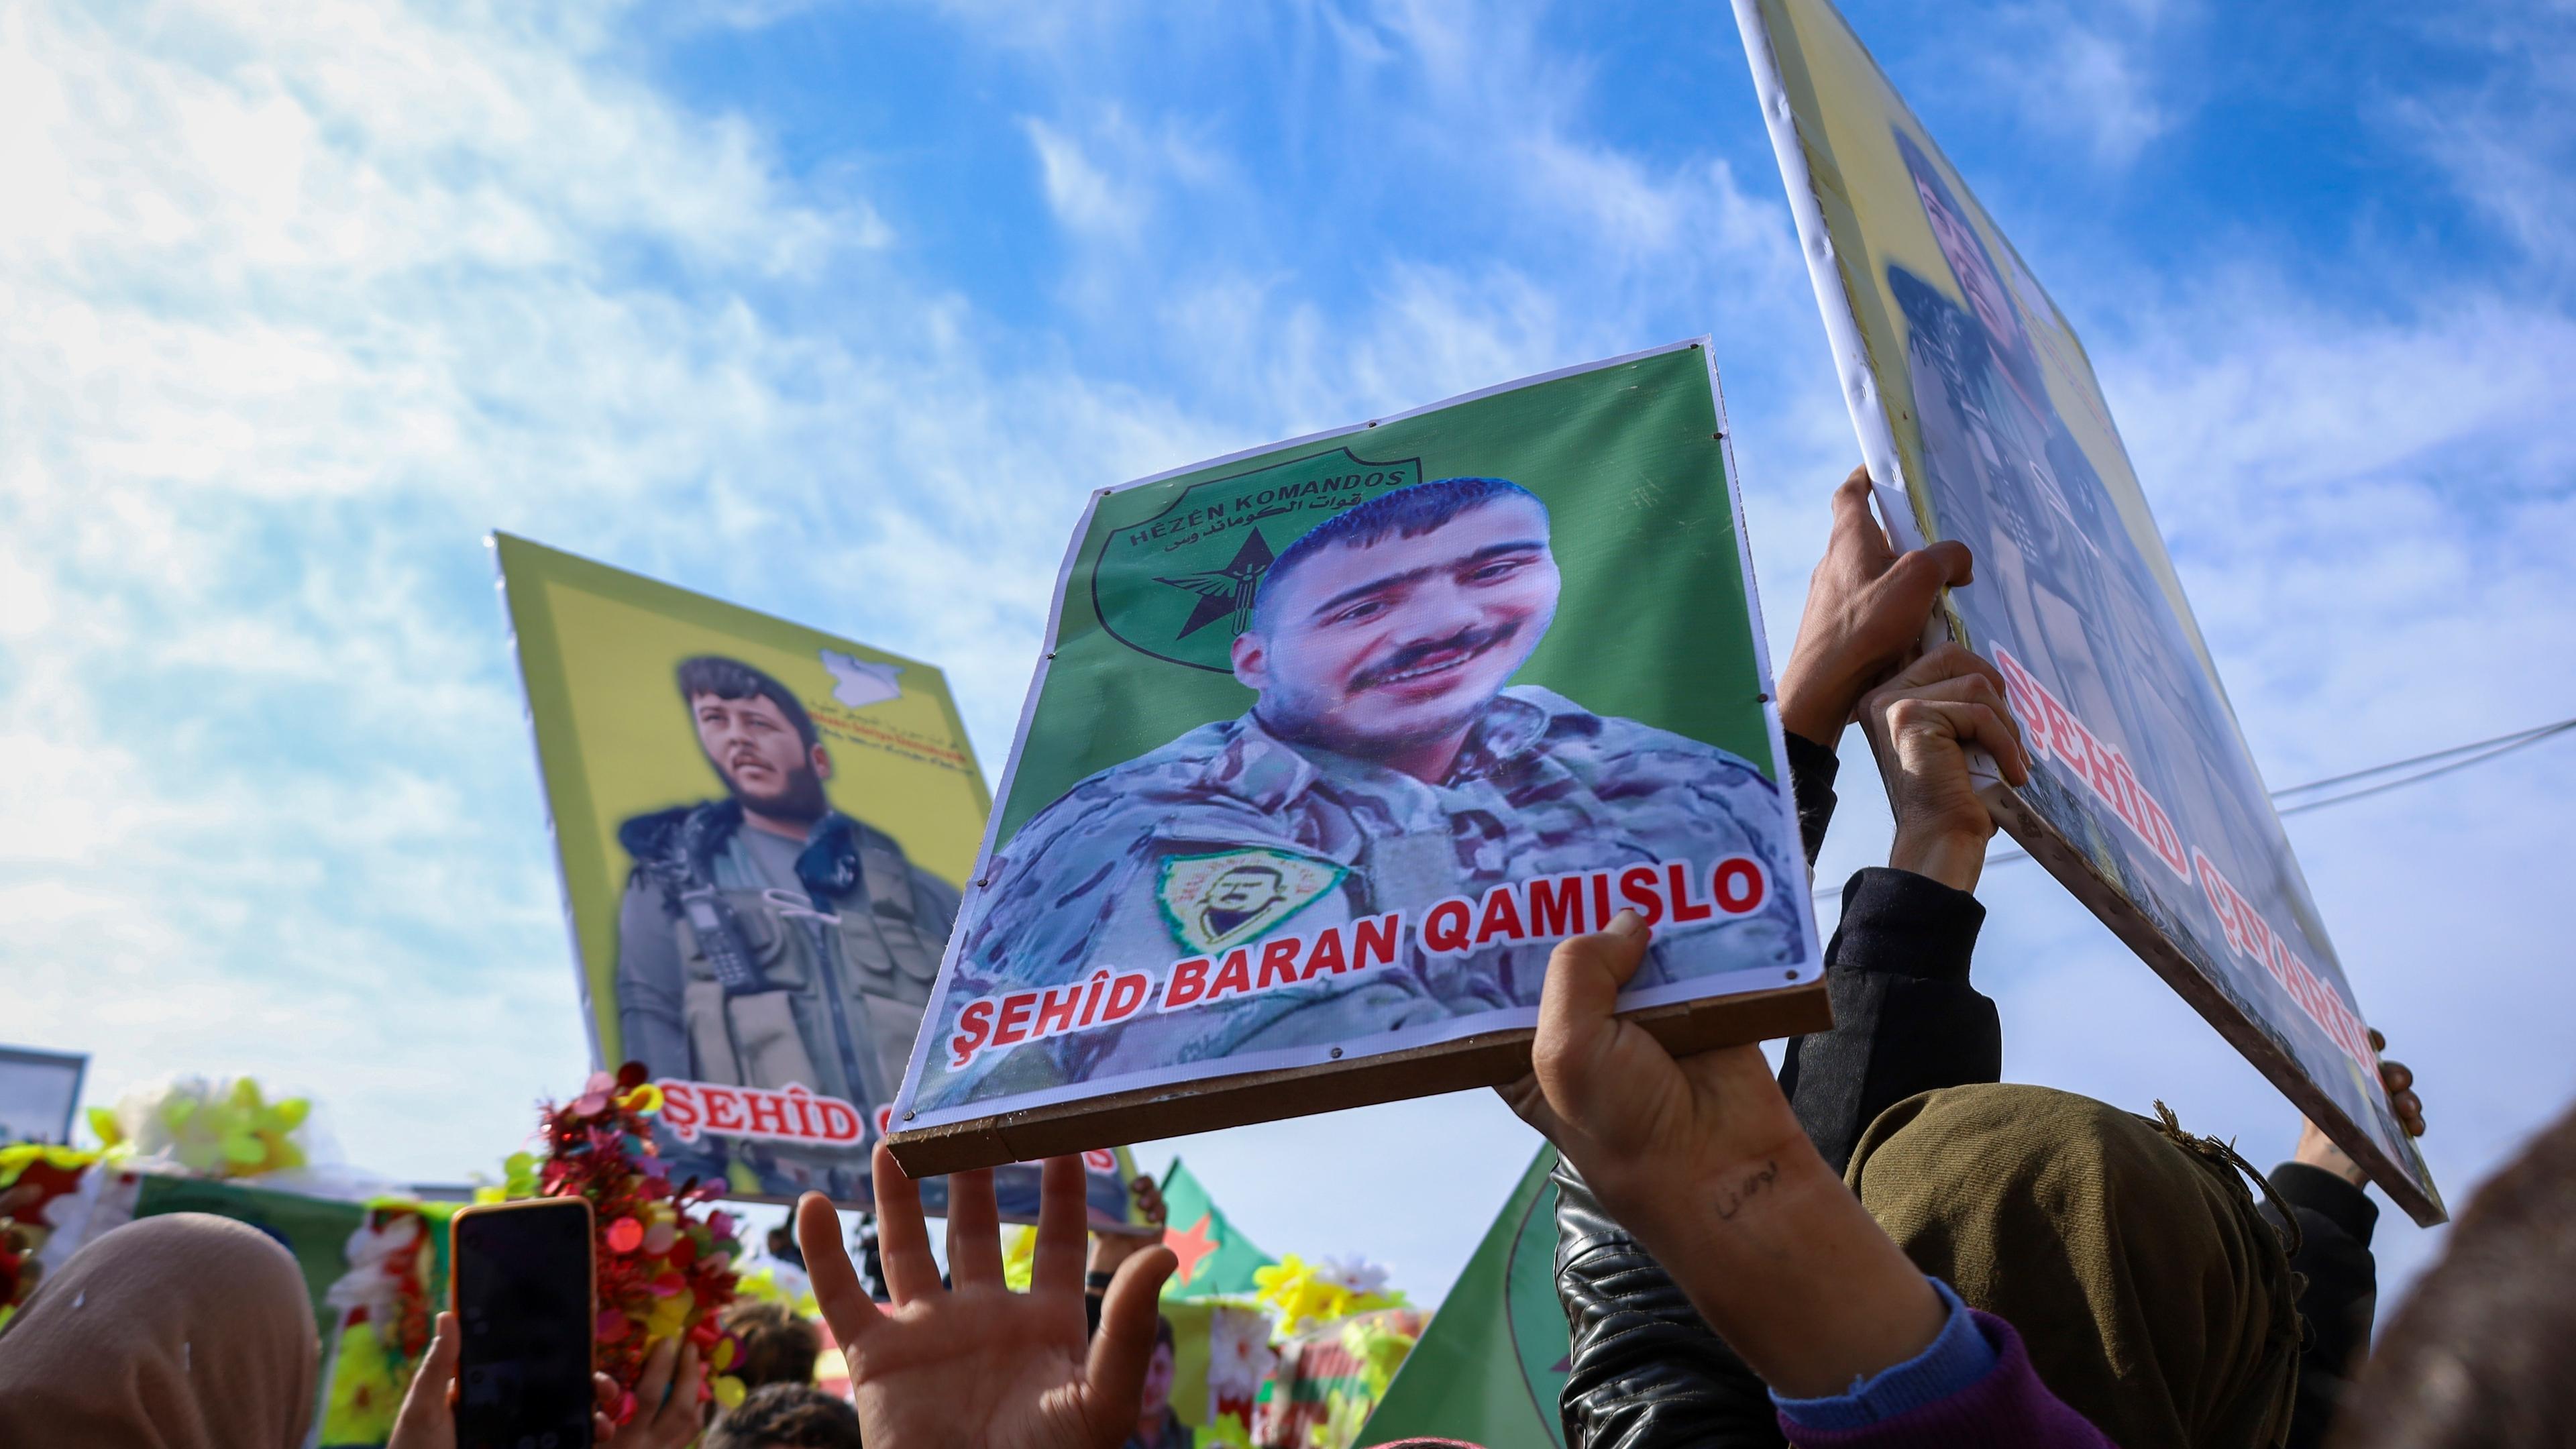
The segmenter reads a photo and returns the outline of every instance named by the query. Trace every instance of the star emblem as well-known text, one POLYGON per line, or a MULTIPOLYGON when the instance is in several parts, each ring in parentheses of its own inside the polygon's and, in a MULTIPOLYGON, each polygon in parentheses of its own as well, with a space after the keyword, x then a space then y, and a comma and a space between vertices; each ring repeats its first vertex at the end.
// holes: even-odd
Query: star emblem
POLYGON ((1184 1286, 1191 1282, 1200 1263, 1217 1250, 1219 1244, 1208 1232, 1214 1216, 1212 1212, 1203 1215, 1187 1230, 1166 1229, 1164 1242, 1178 1257, 1177 1279, 1184 1286))
POLYGON ((1246 626, 1259 581, 1275 557, 1256 526, 1250 532, 1232 560, 1222 569, 1172 577, 1157 577, 1157 582, 1186 590, 1200 596, 1175 639, 1184 638, 1221 618, 1232 616, 1234 631, 1240 633, 1246 626))

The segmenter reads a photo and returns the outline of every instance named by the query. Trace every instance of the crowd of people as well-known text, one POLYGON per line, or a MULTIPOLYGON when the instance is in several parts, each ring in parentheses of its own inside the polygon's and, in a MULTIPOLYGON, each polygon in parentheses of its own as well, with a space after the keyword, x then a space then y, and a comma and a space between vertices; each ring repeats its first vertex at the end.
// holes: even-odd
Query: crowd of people
MULTIPOLYGON (((1836 493, 1834 529, 1778 690, 1810 860, 1833 816, 1834 745, 1852 723, 1865 730, 1897 817, 1889 863, 1850 880, 1827 958, 1834 1027, 1793 1042, 1777 1076, 1749 1045, 1677 1057, 1614 1009, 1652 934, 1632 913, 1555 949, 1529 1074, 1503 1094, 1561 1153, 1556 1277, 1572 1341, 1562 1412, 1567 1443, 1593 1449, 1663 1446, 2120 1446, 2125 1449, 2576 1443, 2576 1390, 2557 1365, 2576 1340, 2576 1112, 2562 1118, 2477 1194, 2374 1348, 2373 1206, 2358 1168, 2311 1126, 2291 1162, 2259 1175, 2219 1138, 2061 1091, 2001 1081, 2001 1022, 1970 971, 1983 910, 1973 894, 1994 827, 1968 769, 1975 748, 2018 784, 2027 766, 1999 676, 1966 650, 1915 648, 1944 588, 1973 587, 1971 558, 1957 543, 1895 555, 1871 519, 1860 474, 1836 493)), ((917 1187, 880 1146, 873 1165, 885 1303, 865 1292, 829 1200, 799 1203, 795 1235, 852 1389, 846 1400, 813 1386, 817 1335, 782 1307, 741 1304, 727 1321, 749 1396, 707 1423, 696 1354, 666 1343, 648 1365, 622 1427, 604 1412, 625 1391, 601 1377, 597 1441, 615 1449, 1114 1448, 1160 1435, 1145 1383, 1170 1360, 1157 1297, 1176 1260, 1165 1247, 1090 1257, 1081 1162, 1048 1161, 1029 1289, 1008 1288, 991 1173, 950 1179, 945 1274, 934 1257, 917 1187)), ((304 1443, 317 1366, 313 1315, 293 1259, 265 1235, 223 1219, 178 1213, 122 1226, 79 1251, 0 1335, 0 1444, 284 1448, 304 1443)), ((394 1449, 450 1449, 458 1326, 444 1314, 392 1434, 394 1449)), ((2425 1129, 2412 1075, 2390 1062, 2382 1074, 2404 1129, 2425 1129)))

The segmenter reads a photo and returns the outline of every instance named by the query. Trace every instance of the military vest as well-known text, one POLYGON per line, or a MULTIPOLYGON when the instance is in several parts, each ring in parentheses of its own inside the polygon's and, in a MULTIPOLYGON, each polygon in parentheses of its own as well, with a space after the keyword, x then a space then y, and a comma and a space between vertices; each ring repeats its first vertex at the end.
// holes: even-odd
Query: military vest
POLYGON ((874 1110, 891 1101, 910 1056, 952 922, 918 919, 910 865, 894 839, 852 820, 856 870, 848 888, 820 904, 802 888, 718 888, 709 867, 712 848, 690 848, 698 831, 682 830, 686 878, 675 883, 676 930, 683 971, 683 1011, 696 1080, 777 1089, 793 1083, 857 1104, 874 1125, 874 1110))

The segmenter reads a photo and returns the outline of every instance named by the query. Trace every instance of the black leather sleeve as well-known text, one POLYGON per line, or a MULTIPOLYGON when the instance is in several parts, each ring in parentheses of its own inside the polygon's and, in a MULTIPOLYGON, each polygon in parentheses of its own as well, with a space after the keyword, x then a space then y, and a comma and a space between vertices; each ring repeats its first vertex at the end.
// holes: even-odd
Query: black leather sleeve
MULTIPOLYGON (((1936 1087, 1999 1079, 2001 1027, 1993 1003, 1968 985, 1969 963, 1984 910, 1971 896, 1907 872, 1879 869, 1858 872, 1845 891, 1843 920, 1827 949, 1827 982, 1836 1021, 1831 1031, 1791 1041, 1782 1083, 1810 1136, 1839 1172, 1868 1122, 1894 1101, 1936 1087)), ((1567 1441, 1578 1449, 1669 1449, 1673 1446, 1779 1446, 1785 1444, 1766 1387, 1701 1319, 1674 1281, 1600 1206, 1571 1168, 1559 1164, 1555 1280, 1571 1337, 1568 1380, 1560 1405, 1567 1441)), ((1787 738, 1802 829, 1811 860, 1833 812, 1832 752, 1793 735, 1787 738)))
MULTIPOLYGON (((2375 1259, 2369 1246, 2378 1211, 2365 1192, 2333 1172, 2293 1161, 2279 1165, 2268 1175, 2275 1194, 2288 1206, 2299 1231, 2290 1267, 2305 1282, 2298 1307, 2306 1328, 2287 1449, 2313 1449, 2325 1443, 2349 1381, 2370 1339, 2376 1304, 2375 1259)), ((2267 1203, 2265 1213, 2277 1222, 2278 1212, 2267 1203)))
POLYGON ((1717 1449, 1777 1449, 1785 1444, 1766 1386, 1706 1324, 1663 1268, 1601 1209, 1579 1177, 1562 1161, 1552 1174, 1557 1185, 1555 1283, 1569 1329, 1568 1379, 1559 1402, 1567 1443, 1577 1449, 1668 1449, 1673 1446, 1713 1446, 1717 1449))

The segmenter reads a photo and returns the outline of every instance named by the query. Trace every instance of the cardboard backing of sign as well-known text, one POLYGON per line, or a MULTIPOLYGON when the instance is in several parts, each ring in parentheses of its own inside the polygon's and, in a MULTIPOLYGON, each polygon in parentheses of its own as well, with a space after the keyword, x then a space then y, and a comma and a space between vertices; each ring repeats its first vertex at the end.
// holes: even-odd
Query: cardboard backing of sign
POLYGON ((1094 495, 1069 548, 1041 663, 887 1140, 908 1172, 940 1171, 1504 1082, 1525 1072, 1545 959, 1554 943, 1636 908, 1656 930, 1652 957, 1621 1002, 1681 1050, 1801 1032, 1827 1023, 1814 922, 1713 367, 1701 340, 1530 378, 1403 414, 1218 459, 1094 495))
POLYGON ((1735 0, 1736 13, 1847 403, 1890 535, 1900 548, 1955 538, 1975 551, 1977 583, 1952 593, 1944 610, 1947 632, 1999 666, 2032 756, 2032 781, 2018 792, 1994 780, 1983 790, 2001 824, 2421 1224, 2442 1221, 2442 1201, 2419 1152, 2394 1120, 2360 1012, 2225 696, 2079 339, 1829 0, 1735 0))

